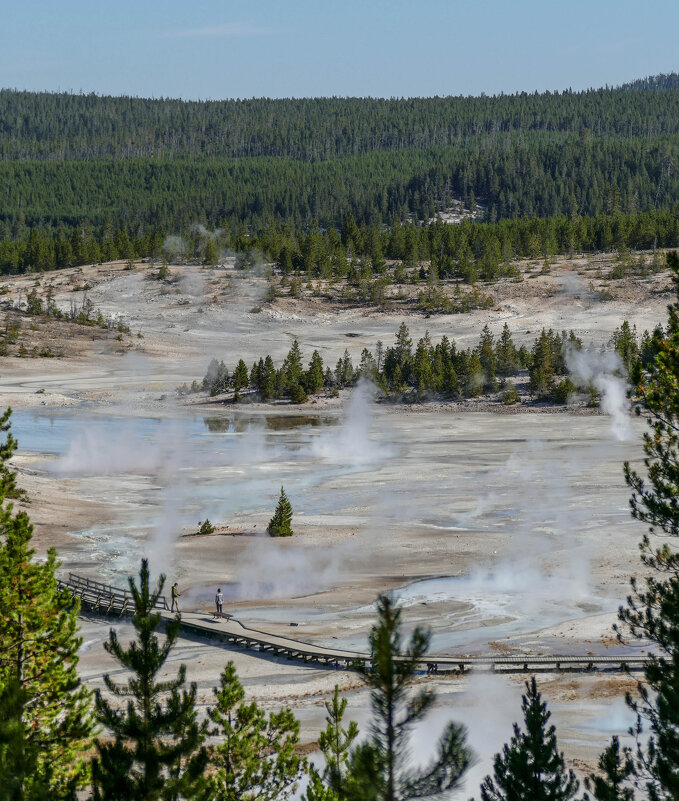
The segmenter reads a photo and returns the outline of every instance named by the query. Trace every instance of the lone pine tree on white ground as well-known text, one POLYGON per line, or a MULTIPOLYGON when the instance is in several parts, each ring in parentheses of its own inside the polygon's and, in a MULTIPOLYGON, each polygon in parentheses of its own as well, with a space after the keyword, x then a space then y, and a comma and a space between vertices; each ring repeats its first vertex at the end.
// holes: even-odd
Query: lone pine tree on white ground
POLYGON ((269 523, 267 530, 270 536, 275 537, 292 536, 294 532, 291 527, 293 511, 292 507, 283 487, 281 487, 280 497, 274 514, 269 523))

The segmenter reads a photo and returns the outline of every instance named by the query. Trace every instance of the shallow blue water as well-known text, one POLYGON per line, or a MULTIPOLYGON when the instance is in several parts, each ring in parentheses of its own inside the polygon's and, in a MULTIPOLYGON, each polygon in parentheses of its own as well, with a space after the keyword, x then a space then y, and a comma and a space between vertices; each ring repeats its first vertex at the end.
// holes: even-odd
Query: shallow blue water
MULTIPOLYGON (((141 439, 149 439, 157 436, 168 423, 158 418, 130 418, 89 414, 81 410, 33 411, 14 410, 11 420, 13 433, 19 443, 19 450, 26 451, 62 455, 76 436, 85 428, 113 441, 129 430, 131 426, 141 439)), ((197 436, 209 430, 202 418, 186 418, 180 422, 185 429, 197 436)))
MULTIPOLYGON (((273 425, 267 418, 221 417, 200 415, 172 418, 132 417, 86 413, 80 409, 68 410, 14 411, 11 419, 12 431, 19 444, 19 450, 62 456, 76 438, 86 431, 98 440, 116 442, 123 438, 139 441, 163 441, 170 437, 190 440, 192 449, 209 450, 218 453, 227 453, 235 447, 239 436, 251 430, 261 431, 268 447, 279 451, 288 450, 292 453, 309 442, 311 431, 319 426, 318 419, 306 416, 292 417, 287 426, 273 425), (293 435, 281 436, 280 432, 294 432, 293 435)), ((323 421, 322 425, 333 425, 332 419, 323 421)))
MULTIPOLYGON (((173 418, 131 417, 87 413, 79 409, 49 411, 15 411, 12 416, 12 430, 19 443, 19 450, 60 457, 46 465, 48 470, 65 476, 138 475, 158 476, 158 485, 169 487, 178 482, 190 481, 192 498, 195 504, 214 506, 217 513, 227 500, 233 512, 252 511, 257 494, 268 495, 283 477, 290 489, 306 492, 331 477, 359 471, 366 467, 342 456, 319 463, 308 449, 321 428, 334 423, 333 419, 305 416, 277 419, 198 415, 173 418), (185 468, 201 471, 199 476, 187 476, 185 468), (228 485, 220 473, 222 469, 230 470, 228 485), (247 493, 241 490, 247 483, 247 493)), ((340 507, 350 499, 347 493, 339 493, 332 503, 324 493, 310 492, 299 499, 298 508, 309 515, 340 507)))

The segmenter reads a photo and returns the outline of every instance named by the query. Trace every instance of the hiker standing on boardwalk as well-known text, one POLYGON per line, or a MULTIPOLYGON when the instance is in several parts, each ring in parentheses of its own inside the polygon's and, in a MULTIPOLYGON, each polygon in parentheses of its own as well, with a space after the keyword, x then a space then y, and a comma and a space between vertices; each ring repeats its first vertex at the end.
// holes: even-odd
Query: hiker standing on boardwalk
POLYGON ((175 612, 180 613, 180 610, 178 602, 178 597, 180 597, 180 593, 178 591, 178 584, 176 581, 171 588, 171 600, 172 598, 171 607, 171 612, 175 612))
POLYGON ((216 610, 219 614, 223 613, 223 604, 224 598, 222 593, 221 588, 218 588, 215 598, 216 610))

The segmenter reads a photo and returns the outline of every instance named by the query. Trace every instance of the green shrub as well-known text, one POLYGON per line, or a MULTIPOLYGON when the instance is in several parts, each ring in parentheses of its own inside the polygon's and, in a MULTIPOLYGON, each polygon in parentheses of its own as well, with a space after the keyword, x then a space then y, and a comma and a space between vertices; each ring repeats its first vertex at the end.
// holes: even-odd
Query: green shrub
POLYGON ((513 405, 521 402, 521 400, 515 385, 510 382, 507 387, 504 391, 502 395, 502 400, 504 405, 513 405))
POLYGON ((554 391, 554 397, 556 402, 560 404, 567 404, 570 396, 576 393, 577 389, 570 378, 566 377, 555 386, 554 391))
POLYGON ((209 535, 215 532, 215 528, 207 518, 205 521, 199 521, 199 534, 204 535, 209 535))
POLYGON ((302 404, 307 402, 308 398, 307 394, 304 388, 301 384, 295 384, 290 391, 290 398, 293 404, 302 404))

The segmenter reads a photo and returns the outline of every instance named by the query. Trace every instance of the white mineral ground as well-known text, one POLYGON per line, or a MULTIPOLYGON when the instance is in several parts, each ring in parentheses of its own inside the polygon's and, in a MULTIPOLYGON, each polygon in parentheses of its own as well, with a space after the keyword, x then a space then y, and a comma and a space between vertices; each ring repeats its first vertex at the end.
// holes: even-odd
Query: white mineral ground
MULTIPOLYGON (((583 409, 511 412, 480 402, 416 406, 373 404, 368 396, 319 399, 303 407, 217 404, 202 398, 177 399, 176 385, 201 378, 211 357, 223 359, 230 370, 241 356, 248 364, 268 352, 279 363, 296 337, 307 361, 315 347, 331 367, 347 347, 357 365, 362 348, 389 343, 404 319, 416 341, 427 329, 435 342, 444 334, 464 348, 475 344, 486 322, 496 335, 507 321, 517 343, 530 344, 542 327, 573 329, 586 343, 605 344, 624 318, 642 331, 664 321, 671 296, 668 273, 619 281, 601 280, 602 262, 560 260, 546 277, 529 273, 522 283, 503 281, 488 289, 496 301, 491 310, 426 318, 406 309, 345 308, 311 297, 264 302, 267 279, 237 275, 232 268, 171 267, 176 283, 149 280, 150 266, 101 265, 41 277, 43 286, 52 281, 61 308, 84 296, 72 287, 89 283, 88 296, 104 315, 120 316, 131 329, 129 336, 63 323, 37 324, 33 336, 64 355, 54 359, 3 357, 0 378, 0 404, 13 406, 20 451, 15 461, 28 494, 37 550, 57 547, 64 569, 122 584, 144 553, 181 586, 185 608, 209 609, 217 585, 225 591, 228 609, 250 625, 305 640, 363 649, 377 591, 395 590, 401 599, 405 626, 431 625, 434 652, 616 653, 619 647, 610 629, 639 564, 637 544, 644 528, 630 519, 621 462, 641 463, 638 420, 628 441, 614 439, 609 418, 583 409), (282 482, 293 503, 295 536, 286 542, 262 537, 282 482), (206 516, 220 527, 214 536, 189 537, 206 516), (614 298, 600 301, 602 287, 614 298)), ((249 696, 272 708, 289 703, 302 721, 302 740, 312 745, 323 725, 323 704, 336 682, 347 691, 350 712, 361 724, 368 720, 368 695, 355 675, 254 656, 183 638, 172 659, 186 663, 205 706, 226 660, 233 659, 249 696)), ((418 733, 414 756, 426 756, 446 718, 464 720, 481 759, 460 798, 470 797, 520 712, 521 676, 428 679, 441 695, 433 720, 418 733)), ((632 680, 602 675, 539 676, 558 728, 560 744, 580 772, 591 766, 612 733, 623 734, 630 720, 622 699, 632 680)), ((111 621, 83 618, 82 676, 93 687, 116 668, 102 648, 111 621)), ((24 298, 35 276, 3 278, 5 300, 24 298)))

